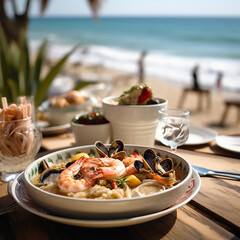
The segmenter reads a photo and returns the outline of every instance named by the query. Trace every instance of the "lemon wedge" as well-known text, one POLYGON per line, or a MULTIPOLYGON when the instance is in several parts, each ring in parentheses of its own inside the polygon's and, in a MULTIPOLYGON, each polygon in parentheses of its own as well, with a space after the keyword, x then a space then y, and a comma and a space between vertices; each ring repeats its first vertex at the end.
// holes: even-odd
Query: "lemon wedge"
POLYGON ((87 153, 81 152, 83 153, 79 153, 73 156, 71 160, 74 161, 78 159, 83 156, 89 158, 89 155, 87 153))

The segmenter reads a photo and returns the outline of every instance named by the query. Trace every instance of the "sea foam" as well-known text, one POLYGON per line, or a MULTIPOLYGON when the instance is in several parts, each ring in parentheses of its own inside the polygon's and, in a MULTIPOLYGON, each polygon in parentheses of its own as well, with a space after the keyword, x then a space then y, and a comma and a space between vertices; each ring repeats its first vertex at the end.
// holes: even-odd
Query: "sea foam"
MULTIPOLYGON (((145 72, 147 77, 155 77, 153 78, 169 81, 184 86, 191 85, 191 72, 193 67, 197 64, 199 65, 199 81, 201 86, 215 90, 217 78, 219 72, 223 72, 222 84, 222 88, 227 91, 236 92, 240 92, 240 60, 229 59, 207 58, 202 57, 202 58, 185 57, 168 54, 160 51, 149 51, 145 58, 145 72)), ((141 52, 132 50, 94 45, 89 46, 85 45, 80 47, 70 56, 69 61, 72 63, 82 63, 88 65, 101 65, 108 68, 131 74, 138 74, 138 62, 141 52)), ((72 49, 73 45, 65 45, 55 44, 48 47, 48 56, 51 58, 59 58, 72 49)), ((31 41, 31 48, 32 52, 36 52, 40 42, 31 41)))

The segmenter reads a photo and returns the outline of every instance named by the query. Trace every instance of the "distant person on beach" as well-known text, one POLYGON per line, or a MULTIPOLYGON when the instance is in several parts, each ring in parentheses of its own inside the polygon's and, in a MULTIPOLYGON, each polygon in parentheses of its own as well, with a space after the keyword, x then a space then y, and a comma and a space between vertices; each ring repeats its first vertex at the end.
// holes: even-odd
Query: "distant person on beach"
POLYGON ((145 76, 144 69, 144 61, 145 57, 147 54, 147 52, 145 51, 143 51, 140 56, 138 63, 139 69, 139 83, 144 83, 144 76, 145 78, 144 74, 145 76))
POLYGON ((87 55, 90 51, 88 47, 86 46, 84 47, 83 48, 81 52, 82 55, 87 55))
POLYGON ((87 55, 89 52, 89 48, 86 46, 82 48, 80 52, 80 56, 79 54, 80 59, 73 64, 74 67, 80 67, 82 64, 81 59, 82 57, 87 55))
POLYGON ((193 89, 197 89, 196 90, 200 89, 199 84, 198 74, 199 66, 198 65, 194 66, 194 67, 192 71, 192 79, 193 83, 192 81, 193 85, 193 89))
POLYGON ((218 72, 217 77, 216 86, 219 91, 222 89, 222 83, 223 73, 222 72, 218 72))

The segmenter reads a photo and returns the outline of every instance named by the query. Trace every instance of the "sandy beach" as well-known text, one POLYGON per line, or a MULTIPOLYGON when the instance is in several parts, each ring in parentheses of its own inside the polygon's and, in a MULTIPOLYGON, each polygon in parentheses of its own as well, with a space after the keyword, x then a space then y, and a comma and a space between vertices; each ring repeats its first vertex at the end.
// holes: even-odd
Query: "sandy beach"
MULTIPOLYGON (((233 94, 227 95, 225 93, 218 91, 211 91, 211 108, 208 104, 204 96, 203 101, 203 111, 197 111, 198 103, 198 96, 193 93, 189 93, 186 97, 183 107, 189 109, 191 114, 190 121, 192 126, 197 126, 208 127, 214 130, 219 134, 240 134, 240 124, 237 120, 237 115, 238 113, 237 108, 230 108, 226 119, 226 123, 224 126, 220 126, 220 121, 225 108, 224 101, 226 98, 235 97, 233 94)), ((124 91, 129 89, 132 85, 138 84, 138 76, 105 68, 101 66, 85 66, 87 65, 74 66, 67 64, 64 69, 65 74, 67 71, 71 76, 76 76, 80 79, 86 79, 91 76, 92 78, 99 79, 106 79, 110 85, 112 83, 112 89, 110 95, 118 96, 124 91)), ((163 79, 145 78, 145 82, 153 89, 153 96, 167 99, 169 108, 173 108, 178 107, 183 88, 183 86, 169 82, 163 79)))
MULTIPOLYGON (((104 18, 96 25, 91 18, 68 18, 62 17, 58 18, 32 19, 32 25, 29 31, 29 38, 34 53, 45 35, 49 40, 47 54, 50 59, 59 59, 75 46, 80 46, 69 58, 62 72, 66 76, 73 77, 75 82, 87 80, 108 82, 113 87, 108 95, 119 95, 125 90, 138 83, 137 71, 142 51, 147 53, 144 59, 144 70, 147 75, 145 82, 152 87, 154 96, 167 99, 171 108, 178 107, 184 86, 191 84, 191 71, 197 64, 199 68, 199 86, 211 89, 211 107, 204 101, 204 107, 202 111, 197 111, 199 97, 191 93, 187 95, 183 107, 191 110, 191 125, 209 127, 215 130, 220 134, 235 134, 240 133, 240 123, 237 123, 238 113, 236 108, 230 108, 224 127, 219 125, 225 108, 224 100, 232 96, 234 91, 238 93, 239 99, 240 85, 239 77, 240 69, 240 55, 238 43, 239 37, 239 18, 201 18, 195 17, 187 18, 177 17, 163 18, 159 17, 104 18), (221 82, 222 90, 232 92, 228 97, 225 92, 218 91, 215 86, 220 73, 222 75, 221 82), (143 32, 143 23, 145 27, 143 32)), ((59 90, 67 91, 68 80, 64 79, 59 86, 59 90)))

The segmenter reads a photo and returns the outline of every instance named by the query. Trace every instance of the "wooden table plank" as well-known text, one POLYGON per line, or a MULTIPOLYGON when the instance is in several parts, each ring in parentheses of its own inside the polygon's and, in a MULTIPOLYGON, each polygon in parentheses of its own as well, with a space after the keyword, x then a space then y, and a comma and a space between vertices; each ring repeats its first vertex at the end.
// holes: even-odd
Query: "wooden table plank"
POLYGON ((230 232, 186 205, 170 214, 156 220, 128 227, 99 229, 78 227, 57 223, 34 215, 26 211, 20 207, 17 208, 15 212, 5 215, 0 216, 0 224, 1 228, 0 233, 0 239, 33 239, 37 240, 58 239, 75 239, 77 235, 82 239, 133 239, 131 240, 140 239, 150 240, 159 239, 167 240, 192 239, 233 239, 235 235, 230 232))
MULTIPOLYGON (((218 177, 201 177, 202 183, 200 191, 197 195, 194 200, 199 204, 210 211, 215 213, 227 221, 231 222, 240 228, 240 189, 240 181, 218 177)), ((230 158, 222 157, 214 155, 202 154, 197 153, 179 149, 177 152, 178 154, 188 160, 192 165, 196 165, 204 167, 208 167, 217 170, 224 170, 229 171, 240 172, 240 164, 239 159, 230 158)))
POLYGON ((42 140, 42 148, 44 148, 46 150, 51 150, 63 148, 72 147, 76 146, 75 143, 75 139, 73 135, 73 133, 67 133, 63 134, 55 136, 44 137, 42 140))

